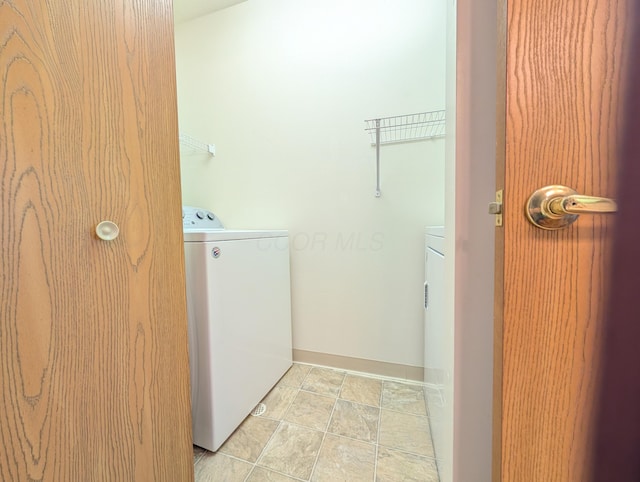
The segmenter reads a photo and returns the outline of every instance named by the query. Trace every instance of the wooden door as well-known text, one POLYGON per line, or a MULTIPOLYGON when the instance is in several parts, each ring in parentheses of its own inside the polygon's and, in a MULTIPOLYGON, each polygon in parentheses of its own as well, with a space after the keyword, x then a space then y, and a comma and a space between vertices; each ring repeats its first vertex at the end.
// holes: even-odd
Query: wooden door
POLYGON ((41 1, 17 0, 0 2, 0 343, 0 481, 184 481, 193 479, 182 233, 181 228, 172 9, 170 0, 41 1), (96 238, 95 225, 105 218, 119 224, 120 236, 111 242, 96 238))
POLYGON ((496 336, 494 480, 520 482, 587 481, 593 458, 589 442, 592 426, 608 262, 610 254, 613 215, 583 216, 566 230, 546 231, 535 227, 525 218, 524 207, 529 195, 542 186, 557 184, 568 186, 585 195, 615 197, 616 156, 622 122, 621 104, 629 0, 598 1, 505 0, 503 4, 505 49, 500 83, 505 103, 500 108, 504 125, 499 120, 498 187, 504 186, 504 227, 497 230, 498 269, 496 299, 496 336))

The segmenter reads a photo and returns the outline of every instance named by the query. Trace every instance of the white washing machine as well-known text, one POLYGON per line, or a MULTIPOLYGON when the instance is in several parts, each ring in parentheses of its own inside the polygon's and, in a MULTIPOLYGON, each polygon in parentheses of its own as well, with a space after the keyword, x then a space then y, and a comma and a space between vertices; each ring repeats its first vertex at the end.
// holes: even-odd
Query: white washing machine
POLYGON ((289 250, 288 231, 279 230, 227 230, 213 213, 201 208, 183 207, 183 227, 184 231, 192 397, 193 444, 215 452, 292 365, 292 349, 289 250))

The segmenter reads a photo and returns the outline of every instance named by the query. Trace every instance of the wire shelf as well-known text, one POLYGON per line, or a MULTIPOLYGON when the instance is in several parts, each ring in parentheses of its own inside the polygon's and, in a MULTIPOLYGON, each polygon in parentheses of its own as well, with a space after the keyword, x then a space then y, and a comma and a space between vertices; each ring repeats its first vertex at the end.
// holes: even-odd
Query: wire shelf
POLYGON ((183 134, 179 134, 179 140, 180 146, 194 150, 206 152, 210 154, 211 156, 215 156, 215 145, 202 142, 190 136, 183 134))
POLYGON ((380 180, 380 146, 384 144, 391 144, 439 138, 445 136, 445 110, 434 111, 365 120, 366 126, 365 130, 371 135, 371 145, 376 147, 376 184, 375 197, 381 197, 380 180))
POLYGON ((441 137, 445 136, 445 110, 437 110, 439 111, 424 112, 412 114, 365 120, 366 126, 365 130, 370 133, 371 145, 377 145, 377 136, 379 132, 379 144, 386 144, 399 143, 441 137))

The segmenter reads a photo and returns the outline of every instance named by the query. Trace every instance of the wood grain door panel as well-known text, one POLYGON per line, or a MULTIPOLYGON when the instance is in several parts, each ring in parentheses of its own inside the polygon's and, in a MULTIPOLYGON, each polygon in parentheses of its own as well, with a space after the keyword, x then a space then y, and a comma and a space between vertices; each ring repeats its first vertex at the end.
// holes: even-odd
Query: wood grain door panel
POLYGON ((497 453, 501 453, 501 462, 493 479, 513 482, 540 481, 588 481, 591 453, 590 442, 594 397, 597 380, 599 348, 613 217, 583 216, 567 230, 541 231, 527 221, 523 210, 528 197, 539 187, 554 184, 566 185, 586 195, 615 197, 616 156, 621 124, 621 91, 628 2, 624 1, 599 1, 507 0, 506 14, 504 154, 504 229, 498 229, 498 246, 504 246, 500 290, 502 309, 498 312, 499 358, 498 423, 497 453))
POLYGON ((180 204, 172 14, 170 1, 38 2, 0 2, 0 194, 0 255, 3 259, 0 280, 0 480, 98 481, 193 480, 188 365, 180 204), (119 224, 122 234, 113 242, 100 241, 93 232, 97 223, 107 218, 119 224))

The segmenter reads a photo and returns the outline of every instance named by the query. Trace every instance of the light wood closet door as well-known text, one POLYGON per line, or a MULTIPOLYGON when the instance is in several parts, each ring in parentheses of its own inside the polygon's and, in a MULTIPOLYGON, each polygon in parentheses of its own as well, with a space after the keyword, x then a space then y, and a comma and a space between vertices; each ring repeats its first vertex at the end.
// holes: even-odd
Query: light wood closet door
POLYGON ((528 197, 542 186, 558 184, 568 186, 585 195, 615 197, 616 160, 622 124, 621 113, 629 0, 598 1, 588 0, 504 0, 505 14, 504 100, 502 138, 499 143, 498 188, 504 186, 504 227, 497 229, 498 252, 505 256, 498 260, 497 323, 496 354, 496 407, 494 480, 514 482, 587 482, 593 455, 590 444, 599 366, 599 355, 612 230, 616 215, 583 215, 571 227, 549 232, 530 225, 524 212, 528 197))
POLYGON ((184 481, 193 479, 182 233, 181 229, 172 7, 170 0, 41 1, 15 0, 0 3, 0 481, 184 481), (95 225, 105 219, 119 224, 120 234, 113 242, 96 238, 95 225))

